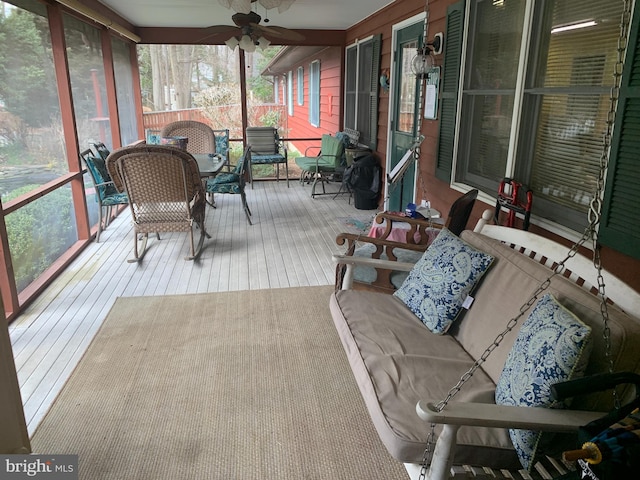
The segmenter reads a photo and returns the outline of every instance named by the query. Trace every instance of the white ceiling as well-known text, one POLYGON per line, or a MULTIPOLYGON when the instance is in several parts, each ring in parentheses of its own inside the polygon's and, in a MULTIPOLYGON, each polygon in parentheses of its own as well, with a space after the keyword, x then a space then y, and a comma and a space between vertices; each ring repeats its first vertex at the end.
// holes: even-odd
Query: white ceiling
MULTIPOLYGON (((220 5, 218 0, 99 0, 104 4, 134 25, 140 27, 206 27, 214 25, 233 25, 231 17, 235 12, 220 5)), ((265 9, 258 5, 255 9, 263 18, 262 24, 269 26, 279 26, 296 29, 327 29, 344 30, 356 24, 395 0, 297 0, 286 12, 278 13, 277 9, 270 9, 268 15, 269 23, 265 24, 265 9)))

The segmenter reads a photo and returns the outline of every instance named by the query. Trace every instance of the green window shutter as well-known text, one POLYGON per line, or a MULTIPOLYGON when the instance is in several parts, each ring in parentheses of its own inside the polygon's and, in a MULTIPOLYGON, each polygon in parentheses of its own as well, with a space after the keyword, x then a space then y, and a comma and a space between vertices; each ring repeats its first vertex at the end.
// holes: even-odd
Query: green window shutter
POLYGON ((370 123, 370 137, 368 145, 374 152, 377 147, 378 117, 379 87, 380 68, 381 42, 382 35, 378 33, 372 40, 371 84, 369 105, 370 117, 369 119, 370 123))
POLYGON ((450 183, 453 160, 453 151, 455 135, 458 89, 461 60, 464 23, 464 15, 465 3, 463 1, 448 7, 447 12, 445 40, 444 45, 444 58, 442 84, 440 99, 440 129, 439 133, 435 177, 450 183))
POLYGON ((640 49, 637 44, 640 39, 640 9, 635 8, 628 44, 628 47, 617 110, 611 149, 611 155, 606 183, 602 216, 599 233, 599 239, 601 243, 630 256, 640 259, 640 211, 638 204, 640 197, 640 158, 637 154, 640 150, 640 49))

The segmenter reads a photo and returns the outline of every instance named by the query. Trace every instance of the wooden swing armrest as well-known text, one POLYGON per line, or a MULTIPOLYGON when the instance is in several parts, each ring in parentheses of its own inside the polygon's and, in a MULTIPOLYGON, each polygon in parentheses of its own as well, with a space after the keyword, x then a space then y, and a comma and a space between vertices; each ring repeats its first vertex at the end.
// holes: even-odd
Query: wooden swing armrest
POLYGON ((378 238, 366 236, 361 234, 345 233, 339 233, 336 238, 336 243, 339 245, 344 245, 345 240, 350 248, 354 242, 365 243, 371 244, 377 246, 381 251, 383 247, 394 248, 399 248, 407 250, 411 250, 420 252, 424 252, 428 246, 420 244, 411 244, 378 238))
POLYGON ((426 219, 416 218, 399 215, 397 213, 387 212, 379 212, 375 217, 375 223, 382 224, 385 220, 388 222, 402 222, 420 226, 439 228, 443 228, 444 219, 440 218, 426 219))
POLYGON ((338 264, 353 265, 370 266, 370 267, 387 269, 397 271, 409 271, 413 268, 415 264, 411 263, 388 260, 375 259, 364 257, 355 257, 347 255, 337 254, 333 254, 333 261, 338 264))
POLYGON ((544 408, 545 407, 529 407, 507 406, 493 404, 466 402, 450 402, 442 411, 438 412, 435 407, 436 403, 420 400, 416 406, 416 412, 421 419, 431 423, 463 426, 461 425, 473 426, 532 430, 554 432, 575 432, 578 428, 606 415, 606 412, 581 411, 577 410, 544 408))
POLYGON ((337 288, 344 290, 348 290, 352 288, 353 284, 353 271, 356 265, 367 266, 379 269, 383 269, 395 271, 410 271, 414 267, 413 263, 400 262, 389 260, 374 259, 365 257, 356 257, 348 255, 333 254, 333 261, 338 265, 346 265, 346 270, 343 277, 340 282, 337 282, 337 288))

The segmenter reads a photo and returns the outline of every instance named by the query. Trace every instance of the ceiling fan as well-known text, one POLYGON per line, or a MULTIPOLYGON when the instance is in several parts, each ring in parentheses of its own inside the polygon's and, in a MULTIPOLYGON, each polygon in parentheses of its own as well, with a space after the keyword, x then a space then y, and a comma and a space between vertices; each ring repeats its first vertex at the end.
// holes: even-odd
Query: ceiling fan
POLYGON ((237 12, 242 13, 250 13, 252 9, 251 4, 257 2, 266 9, 278 8, 279 13, 281 13, 288 9, 296 0, 219 0, 220 4, 237 12))
MULTIPOLYGON (((232 15, 232 20, 235 26, 227 25, 216 25, 205 28, 204 31, 205 35, 202 40, 218 35, 233 34, 225 43, 229 48, 233 49, 237 46, 248 52, 255 51, 256 47, 265 48, 274 41, 282 40, 293 41, 300 41, 304 39, 304 36, 297 32, 283 27, 261 25, 262 17, 257 13, 250 10, 248 13, 238 12, 232 15)), ((233 1, 223 0, 219 1, 224 5, 231 4, 232 9, 236 7, 233 1)), ((271 1, 270 6, 274 2, 271 0, 257 0, 260 4, 271 1)), ((290 1, 287 7, 294 1, 290 1)), ((251 2, 255 2, 256 0, 250 0, 251 2)), ((245 0, 248 4, 249 0, 245 0)))

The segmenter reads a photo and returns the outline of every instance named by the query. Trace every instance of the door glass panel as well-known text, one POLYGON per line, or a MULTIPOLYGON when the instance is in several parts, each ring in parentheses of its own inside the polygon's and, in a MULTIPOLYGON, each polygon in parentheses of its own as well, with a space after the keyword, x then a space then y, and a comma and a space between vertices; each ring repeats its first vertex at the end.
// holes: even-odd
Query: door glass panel
POLYGON ((38 1, 22 1, 23 9, 0 1, 0 7, 4 13, 0 18, 0 36, 3 45, 8 45, 12 48, 2 48, 0 55, 0 192, 6 204, 6 195, 27 185, 34 189, 68 172, 68 167, 61 130, 62 126, 52 51, 45 6, 38 1))
POLYGON ((411 62, 417 51, 417 42, 413 41, 403 44, 400 51, 401 59, 401 69, 399 77, 400 83, 400 90, 398 116, 396 122, 398 131, 413 134, 413 129, 415 118, 416 104, 416 78, 411 69, 411 62))

